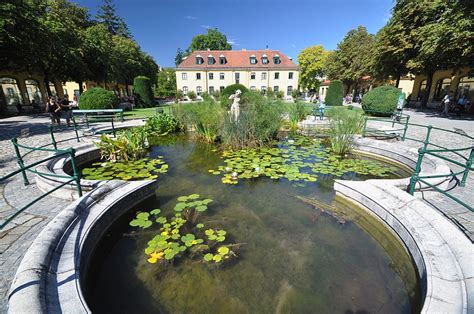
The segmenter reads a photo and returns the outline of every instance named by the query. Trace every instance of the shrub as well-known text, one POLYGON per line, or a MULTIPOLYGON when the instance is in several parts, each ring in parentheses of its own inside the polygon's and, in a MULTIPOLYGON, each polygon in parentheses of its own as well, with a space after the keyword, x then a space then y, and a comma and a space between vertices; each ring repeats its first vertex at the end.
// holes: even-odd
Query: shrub
POLYGON ((176 103, 183 98, 184 95, 182 89, 181 91, 180 89, 176 91, 175 101, 176 103))
POLYGON ((201 96, 204 101, 211 101, 213 100, 209 94, 208 92, 203 92, 202 91, 201 96))
POLYGON ((336 110, 335 109, 327 113, 330 124, 329 132, 331 143, 331 150, 335 155, 344 156, 351 152, 355 145, 354 139, 354 135, 360 132, 363 126, 363 116, 360 111, 336 110))
POLYGON ((93 109, 111 109, 118 103, 118 99, 112 91, 108 91, 104 89, 99 87, 95 87, 87 90, 83 93, 79 99, 79 105, 80 109, 86 110, 93 109))
POLYGON ((147 133, 144 128, 138 127, 140 128, 134 128, 119 132, 116 139, 111 138, 105 135, 101 135, 101 141, 95 144, 100 149, 101 158, 111 162, 122 161, 132 161, 140 159, 146 156, 148 152, 149 146, 147 138, 147 133))
POLYGON ((362 99, 362 108, 365 113, 373 115, 382 116, 391 116, 394 111, 395 111, 400 93, 401 93, 399 89, 395 87, 391 86, 382 86, 375 88, 365 94, 362 99))
POLYGON ((229 99, 230 95, 235 94, 236 90, 240 90, 242 92, 241 96, 242 96, 249 91, 248 90, 244 85, 240 84, 234 84, 226 87, 223 91, 220 98, 221 105, 224 107, 230 107, 231 103, 229 99))
POLYGON ((335 80, 330 82, 324 102, 328 105, 333 106, 342 106, 343 102, 343 84, 340 80, 335 80))
POLYGON ((216 101, 219 101, 221 96, 221 94, 219 90, 215 90, 212 95, 216 101))
POLYGON ((270 87, 269 86, 266 94, 266 95, 268 99, 273 99, 275 98, 275 94, 272 88, 270 87))
POLYGON ((154 99, 153 92, 151 86, 151 82, 149 78, 144 76, 138 76, 134 78, 133 89, 134 87, 134 92, 136 95, 138 99, 138 104, 136 104, 140 107, 149 107, 153 105, 154 103, 154 99))
POLYGON ((284 98, 284 92, 282 91, 280 91, 276 93, 276 94, 277 99, 281 99, 280 100, 284 98))
POLYGON ((193 91, 189 91, 187 94, 187 95, 192 101, 196 100, 197 96, 195 92, 193 91))
POLYGON ((162 113, 148 118, 145 124, 144 128, 148 135, 153 136, 159 136, 174 132, 180 129, 177 121, 174 117, 167 114, 162 113))

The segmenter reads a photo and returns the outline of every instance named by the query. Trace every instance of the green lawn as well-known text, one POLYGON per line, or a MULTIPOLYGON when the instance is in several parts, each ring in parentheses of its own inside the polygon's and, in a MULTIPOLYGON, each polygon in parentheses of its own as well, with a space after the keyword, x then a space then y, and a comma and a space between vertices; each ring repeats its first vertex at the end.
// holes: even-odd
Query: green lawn
POLYGON ((141 108, 135 109, 132 111, 125 111, 124 114, 124 118, 127 119, 137 119, 149 117, 155 115, 157 111, 157 109, 163 109, 164 114, 165 113, 171 113, 171 106, 167 105, 162 106, 149 108, 141 108))

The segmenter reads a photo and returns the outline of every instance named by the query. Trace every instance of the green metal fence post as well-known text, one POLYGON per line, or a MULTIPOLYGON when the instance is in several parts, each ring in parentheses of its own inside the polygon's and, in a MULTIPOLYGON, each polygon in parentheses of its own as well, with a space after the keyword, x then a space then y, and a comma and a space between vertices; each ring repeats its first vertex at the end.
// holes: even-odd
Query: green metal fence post
POLYGON ((75 149, 71 148, 69 150, 70 152, 72 169, 73 171, 73 176, 76 182, 76 186, 79 197, 82 197, 82 189, 80 179, 80 174, 78 171, 75 159, 75 149))
POLYGON ((24 162, 17 145, 17 138, 12 138, 11 140, 13 144, 17 159, 17 162, 21 170, 23 178, 24 184, 25 185, 29 185, 29 182, 27 177, 26 172, 24 169, 24 162))
POLYGON ((405 121, 404 131, 402 137, 402 141, 406 140, 405 139, 408 128, 409 121, 410 117, 411 116, 407 115, 406 122, 405 121))
POLYGON ((87 115, 87 113, 84 113, 86 125, 88 129, 90 127, 87 115))
POLYGON ((432 128, 432 126, 430 125, 428 125, 427 128, 428 129, 427 132, 424 143, 424 147, 425 151, 426 149, 429 144, 429 140, 432 128))
POLYGON ((74 124, 74 129, 77 141, 80 142, 80 141, 77 128, 77 124, 75 120, 74 116, 72 116, 73 126, 74 124))
POLYGON ((362 132, 362 137, 365 137, 366 133, 367 120, 368 120, 367 116, 365 116, 364 119, 364 124, 362 132))
POLYGON ((116 133, 114 123, 114 119, 113 118, 111 119, 112 129, 114 137, 116 137, 116 133))
POLYGON ((120 113, 121 121, 121 122, 125 122, 124 121, 123 109, 120 113))
POLYGON ((465 186, 466 179, 467 181, 468 174, 472 165, 473 165, 474 155, 474 149, 471 149, 470 155, 466 164, 466 168, 463 174, 462 181, 461 179, 460 186, 463 187, 465 186))
POLYGON ((421 166, 425 152, 425 148, 421 148, 418 150, 419 154, 416 166, 413 174, 411 178, 410 179, 409 193, 412 195, 414 194, 415 186, 419 178, 419 174, 421 170, 421 166))
POLYGON ((53 126, 49 126, 50 133, 52 142, 54 149, 57 149, 57 143, 55 139, 53 128, 53 126))

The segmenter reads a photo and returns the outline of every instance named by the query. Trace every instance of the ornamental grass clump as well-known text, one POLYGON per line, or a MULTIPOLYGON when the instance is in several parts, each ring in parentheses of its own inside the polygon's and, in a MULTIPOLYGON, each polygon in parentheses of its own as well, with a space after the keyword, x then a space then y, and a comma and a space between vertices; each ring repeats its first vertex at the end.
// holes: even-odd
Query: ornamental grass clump
POLYGON ((330 136, 331 152, 339 156, 344 156, 350 153, 355 146, 354 135, 360 132, 363 126, 363 115, 357 111, 337 110, 333 110, 328 116, 330 124, 329 134, 330 136))
POLYGON ((192 126, 197 134, 206 142, 215 142, 221 129, 224 117, 224 111, 218 103, 212 100, 208 100, 198 103, 178 106, 173 110, 176 112, 178 119, 182 120, 183 124, 192 126))

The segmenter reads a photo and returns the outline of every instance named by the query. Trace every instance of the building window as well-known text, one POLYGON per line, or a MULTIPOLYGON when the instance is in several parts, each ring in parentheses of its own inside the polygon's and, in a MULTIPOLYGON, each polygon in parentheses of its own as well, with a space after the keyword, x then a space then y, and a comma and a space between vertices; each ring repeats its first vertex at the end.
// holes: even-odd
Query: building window
POLYGON ((202 87, 201 86, 197 86, 196 88, 196 92, 198 96, 200 96, 202 92, 202 87))
POLYGON ((219 76, 220 76, 220 80, 224 80, 225 78, 225 74, 224 73, 220 73, 219 76))
POLYGON ((188 87, 187 86, 183 86, 182 90, 184 95, 186 95, 188 92, 188 87))
POLYGON ((221 93, 224 91, 225 87, 224 86, 220 86, 220 88, 219 89, 221 93))
POLYGON ((261 86, 261 92, 264 96, 266 94, 267 88, 266 86, 261 86))
POLYGON ((281 62, 279 55, 275 55, 273 58, 274 65, 275 64, 280 64, 281 62))
POLYGON ((256 89, 256 87, 254 86, 250 86, 250 90, 251 90, 255 91, 256 89))
POLYGON ((209 80, 213 80, 213 73, 209 73, 209 80))
POLYGON ((255 55, 251 55, 250 58, 250 64, 256 64, 257 62, 257 57, 256 59, 255 55))
POLYGON ((211 55, 209 55, 208 58, 208 63, 209 65, 213 65, 215 62, 215 60, 213 56, 211 55))
MULTIPOLYGON (((34 99, 37 104, 42 103, 41 90, 40 92, 39 84, 36 80, 28 79, 25 82, 26 87, 30 104, 34 99)), ((67 92, 63 93, 67 95, 67 92)))
POLYGON ((293 87, 292 86, 288 86, 287 89, 287 96, 291 96, 292 95, 293 87))
POLYGON ((8 78, 4 77, 5 78, 0 78, 0 84, 3 90, 5 96, 5 100, 8 106, 9 105, 15 105, 21 103, 22 105, 22 100, 19 88, 18 87, 16 80, 12 78, 8 78))
POLYGON ((196 57, 196 64, 201 65, 199 64, 203 64, 203 60, 202 56, 198 55, 196 57))
POLYGON ((239 84, 240 80, 240 73, 235 73, 235 83, 238 84, 239 84))
POLYGON ((262 80, 266 80, 267 78, 267 73, 266 72, 262 72, 261 80, 262 78, 262 80))
POLYGON ((222 65, 226 64, 226 60, 225 56, 221 55, 219 58, 219 63, 222 65))
POLYGON ((262 64, 268 64, 268 58, 266 54, 262 55, 262 64))
POLYGON ((444 97, 445 95, 449 94, 450 87, 451 83, 451 79, 449 78, 446 78, 438 80, 436 85, 435 92, 433 99, 435 101, 441 101, 444 97))
POLYGON ((257 77, 256 76, 255 72, 252 72, 250 76, 250 79, 253 80, 257 77))
POLYGON ((211 96, 214 92, 214 87, 213 86, 209 86, 209 93, 211 96))
POLYGON ((279 79, 279 72, 275 72, 274 74, 274 78, 275 80, 279 79))
POLYGON ((293 72, 289 72, 288 77, 288 79, 293 79, 293 72))
POLYGON ((182 80, 187 80, 187 73, 182 73, 182 80))
POLYGON ((201 73, 196 73, 196 80, 201 80, 201 73))
POLYGON ((474 100, 474 77, 470 77, 466 76, 460 79, 458 85, 456 94, 456 98, 459 99, 463 96, 466 96, 468 101, 473 102, 474 100))
POLYGON ((279 86, 274 86, 273 89, 274 92, 277 93, 279 92, 279 86))

